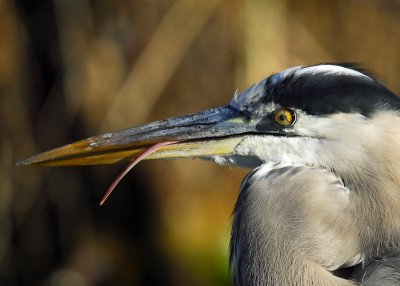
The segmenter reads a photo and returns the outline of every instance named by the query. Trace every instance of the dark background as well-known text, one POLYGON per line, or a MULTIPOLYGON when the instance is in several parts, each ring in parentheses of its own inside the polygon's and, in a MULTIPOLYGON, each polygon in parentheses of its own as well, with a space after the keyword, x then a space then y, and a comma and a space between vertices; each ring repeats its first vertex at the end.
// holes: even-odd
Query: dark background
POLYGON ((159 119, 201 110, 227 103, 236 89, 240 90, 270 74, 292 66, 334 61, 345 62, 358 62, 374 71, 385 84, 396 93, 400 93, 400 0, 307 1, 171 0, 112 1, 108 0, 0 0, 0 285, 49 285, 53 286, 120 285, 230 285, 227 254, 231 215, 241 180, 248 170, 231 169, 196 160, 151 161, 142 163, 127 176, 103 207, 97 206, 102 196, 124 165, 68 168, 16 167, 16 162, 36 153, 103 132, 120 129, 159 119))

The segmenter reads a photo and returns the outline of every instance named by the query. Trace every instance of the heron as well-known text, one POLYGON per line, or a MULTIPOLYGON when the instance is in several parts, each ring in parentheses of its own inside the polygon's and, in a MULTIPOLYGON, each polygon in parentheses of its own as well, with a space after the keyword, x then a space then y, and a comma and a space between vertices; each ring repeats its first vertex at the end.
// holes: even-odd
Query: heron
MULTIPOLYGON (((400 99, 367 71, 352 64, 325 63, 310 66, 297 66, 272 74, 241 93, 236 92, 228 105, 200 112, 159 121, 78 141, 40 154, 22 161, 19 165, 44 165, 51 166, 109 164, 121 161, 133 161, 123 174, 141 159, 180 158, 198 158, 212 160, 218 164, 253 168, 243 181, 234 210, 230 246, 230 264, 234 285, 400 285, 400 99)), ((122 175, 107 192, 108 196, 122 175)))

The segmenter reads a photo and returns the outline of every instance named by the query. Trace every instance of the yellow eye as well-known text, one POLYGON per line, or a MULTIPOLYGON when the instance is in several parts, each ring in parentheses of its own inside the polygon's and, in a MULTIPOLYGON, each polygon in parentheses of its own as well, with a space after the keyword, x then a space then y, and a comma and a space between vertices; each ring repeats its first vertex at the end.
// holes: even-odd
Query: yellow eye
POLYGON ((276 110, 274 114, 274 121, 278 124, 285 127, 288 127, 294 124, 296 119, 296 115, 294 111, 285 108, 281 108, 281 109, 276 110))

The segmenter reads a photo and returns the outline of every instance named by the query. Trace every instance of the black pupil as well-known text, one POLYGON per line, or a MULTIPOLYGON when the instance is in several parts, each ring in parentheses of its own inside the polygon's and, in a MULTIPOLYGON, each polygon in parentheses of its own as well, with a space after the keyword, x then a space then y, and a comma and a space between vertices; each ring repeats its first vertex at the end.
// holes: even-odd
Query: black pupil
POLYGON ((280 114, 279 117, 280 122, 281 121, 285 121, 286 119, 286 118, 285 114, 280 114))

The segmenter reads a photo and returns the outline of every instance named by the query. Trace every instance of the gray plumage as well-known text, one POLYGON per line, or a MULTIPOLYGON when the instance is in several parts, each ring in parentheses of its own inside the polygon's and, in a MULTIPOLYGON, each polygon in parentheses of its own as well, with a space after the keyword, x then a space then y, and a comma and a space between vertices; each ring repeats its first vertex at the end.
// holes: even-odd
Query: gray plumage
POLYGON ((379 285, 392 286, 396 286, 400 285, 400 248, 396 247, 387 254, 380 258, 374 259, 368 262, 368 263, 364 268, 360 267, 355 271, 354 275, 357 280, 363 281, 362 286, 374 286, 379 285))
POLYGON ((219 164, 236 165, 256 168, 244 179, 234 213, 230 251, 230 263, 235 284, 239 286, 254 286, 259 285, 280 286, 337 285, 392 286, 400 283, 400 99, 366 72, 349 65, 322 64, 306 67, 294 67, 268 77, 244 92, 235 94, 229 105, 209 110, 86 139, 38 155, 23 161, 20 165, 62 165, 105 164, 127 159, 138 158, 134 163, 143 158, 170 158, 193 157, 213 160, 219 164))
MULTIPOLYGON (((261 166, 247 176, 242 185, 234 213, 231 243, 230 263, 236 285, 386 285, 400 285, 400 254, 398 248, 391 249, 400 243, 400 151, 398 145, 400 138, 400 118, 397 110, 398 102, 397 97, 393 104, 381 102, 379 107, 370 110, 368 116, 360 116, 357 110, 357 100, 353 101, 352 112, 336 111, 321 118, 316 116, 300 128, 293 126, 292 134, 315 138, 316 133, 318 140, 308 140, 307 144, 302 145, 293 138, 279 139, 281 145, 265 145, 265 149, 272 148, 274 153, 287 158, 289 165, 261 166), (351 269, 344 275, 344 268, 351 269), (299 148, 304 148, 298 155, 299 148)), ((382 92, 365 95, 382 101, 382 92)), ((270 157, 272 152, 259 152, 270 157)))
POLYGON ((355 222, 352 217, 354 211, 349 199, 349 192, 338 178, 328 171, 317 168, 311 168, 304 166, 278 166, 272 168, 262 167, 249 174, 243 183, 235 209, 232 233, 230 262, 234 270, 234 278, 236 285, 350 285, 349 283, 331 274, 327 269, 334 270, 343 266, 349 266, 357 263, 362 259, 360 243, 356 237, 348 234, 353 233, 356 228, 355 222))

